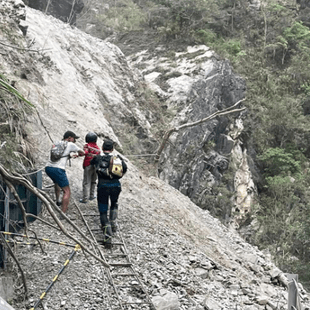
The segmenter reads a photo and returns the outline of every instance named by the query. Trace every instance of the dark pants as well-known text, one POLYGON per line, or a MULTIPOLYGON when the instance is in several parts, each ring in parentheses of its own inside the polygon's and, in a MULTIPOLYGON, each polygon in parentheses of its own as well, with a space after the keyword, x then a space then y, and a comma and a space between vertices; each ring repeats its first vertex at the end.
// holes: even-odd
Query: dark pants
POLYGON ((121 190, 121 185, 119 181, 111 183, 109 182, 103 183, 99 182, 97 189, 97 194, 98 208, 100 213, 107 213, 109 205, 109 198, 110 200, 112 210, 117 204, 118 200, 121 190))

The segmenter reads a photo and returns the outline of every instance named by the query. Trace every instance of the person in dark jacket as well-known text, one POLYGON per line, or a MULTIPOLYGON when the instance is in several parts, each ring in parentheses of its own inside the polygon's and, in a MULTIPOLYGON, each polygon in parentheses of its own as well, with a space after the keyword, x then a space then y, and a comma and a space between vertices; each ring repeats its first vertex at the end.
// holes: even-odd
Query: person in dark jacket
MULTIPOLYGON (((114 150, 113 141, 109 140, 105 140, 102 146, 103 155, 99 155, 95 157, 91 160, 91 165, 95 166, 96 171, 98 176, 97 193, 97 199, 101 225, 103 231, 104 239, 104 243, 107 248, 111 246, 112 233, 117 231, 117 225, 116 221, 118 213, 118 199, 121 192, 121 184, 119 180, 123 176, 118 176, 111 173, 109 168, 113 150, 114 150), (109 199, 110 201, 110 211, 108 216, 109 206, 109 199)), ((127 166, 123 159, 121 159, 121 163, 123 172, 122 175, 124 175, 127 171, 127 166)))

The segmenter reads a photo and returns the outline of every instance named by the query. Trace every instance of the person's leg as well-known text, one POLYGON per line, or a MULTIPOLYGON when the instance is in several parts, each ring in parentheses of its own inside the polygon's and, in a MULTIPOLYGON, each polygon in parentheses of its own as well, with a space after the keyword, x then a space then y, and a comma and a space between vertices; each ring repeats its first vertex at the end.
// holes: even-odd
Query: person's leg
POLYGON ((49 176, 54 183, 54 187, 56 199, 56 203, 59 207, 61 205, 61 201, 63 200, 60 199, 61 193, 61 188, 66 187, 64 186, 69 186, 69 182, 67 178, 65 170, 53 167, 46 166, 45 169, 46 174, 49 176))
POLYGON ((91 167, 90 172, 91 179, 90 192, 89 199, 92 200, 96 198, 95 192, 96 188, 97 174, 95 168, 96 167, 90 166, 91 167))
POLYGON ((61 169, 59 169, 56 171, 56 175, 55 182, 58 186, 63 192, 63 194, 61 206, 62 211, 65 213, 67 212, 70 199, 71 192, 70 190, 69 183, 65 170, 61 169))
POLYGON ((111 201, 110 213, 109 216, 112 232, 116 232, 118 227, 117 224, 116 220, 118 216, 118 199, 121 191, 121 187, 120 183, 113 187, 111 189, 111 193, 110 197, 111 201))
POLYGON ((60 197, 61 193, 61 189, 57 183, 54 183, 55 194, 56 198, 56 203, 59 207, 61 205, 61 201, 60 197))
POLYGON ((99 213, 100 213, 100 218, 101 226, 104 238, 104 244, 108 247, 112 246, 111 245, 111 240, 112 232, 110 223, 108 217, 108 211, 109 191, 109 187, 105 186, 105 184, 103 184, 98 186, 97 197, 99 213))
POLYGON ((91 166, 88 166, 84 168, 83 179, 83 198, 79 201, 82 202, 87 202, 88 199, 89 189, 91 182, 91 169, 90 171, 91 166))
POLYGON ((66 187, 62 187, 63 192, 62 205, 62 210, 65 214, 67 212, 70 199, 71 193, 70 187, 68 186, 64 186, 66 187))

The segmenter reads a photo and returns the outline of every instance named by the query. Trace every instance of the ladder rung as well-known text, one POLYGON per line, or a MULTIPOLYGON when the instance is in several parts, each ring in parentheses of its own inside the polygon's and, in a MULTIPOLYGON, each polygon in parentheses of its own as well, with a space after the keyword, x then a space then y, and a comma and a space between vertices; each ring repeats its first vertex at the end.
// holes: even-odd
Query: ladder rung
POLYGON ((138 305, 142 304, 140 305, 146 304, 151 305, 151 303, 149 302, 123 302, 123 304, 129 304, 127 305, 134 304, 140 304, 138 305))
POLYGON ((110 275, 113 276, 137 276, 133 273, 122 273, 116 274, 118 273, 114 273, 110 275))
POLYGON ((99 214, 81 214, 84 216, 99 216, 99 214))
POLYGON ((141 287, 142 290, 142 288, 140 284, 133 284, 131 285, 116 285, 116 287, 121 288, 126 288, 137 287, 141 287))
POLYGON ((120 242, 112 242, 112 245, 124 245, 124 243, 120 242))
POLYGON ((130 263, 111 263, 108 265, 115 267, 130 267, 133 265, 130 263))

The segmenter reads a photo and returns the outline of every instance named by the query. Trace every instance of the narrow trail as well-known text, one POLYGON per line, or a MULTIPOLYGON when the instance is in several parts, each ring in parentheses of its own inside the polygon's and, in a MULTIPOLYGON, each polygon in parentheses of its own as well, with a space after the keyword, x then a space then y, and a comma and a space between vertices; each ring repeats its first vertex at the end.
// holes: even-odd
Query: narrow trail
MULTIPOLYGON (((92 242, 91 246, 94 252, 106 262, 111 269, 100 266, 100 262, 96 262, 98 269, 97 278, 102 284, 102 303, 95 309, 118 309, 122 310, 131 309, 154 310, 155 308, 143 282, 136 271, 126 244, 126 237, 124 237, 122 232, 123 226, 120 219, 118 223, 119 230, 113 235, 112 248, 107 250, 103 244, 103 237, 100 225, 99 215, 95 202, 87 204, 81 204, 72 199, 73 202, 70 206, 70 211, 68 216, 72 222, 79 227, 92 242)), ((40 308, 50 302, 50 297, 52 290, 59 291, 59 288, 66 279, 72 269, 69 264, 74 265, 75 256, 80 256, 81 251, 80 247, 69 242, 61 240, 52 240, 48 238, 49 232, 40 230, 40 236, 28 237, 17 230, 13 233, 2 233, 9 237, 6 241, 15 247, 16 253, 26 251, 30 248, 33 252, 33 256, 39 259, 40 254, 43 260, 46 255, 50 255, 47 249, 47 244, 60 248, 59 252, 71 252, 67 257, 53 279, 46 286, 45 290, 35 293, 30 300, 31 305, 25 308, 32 310, 40 308), (36 295, 38 299, 34 302, 36 295)), ((60 306, 64 306, 64 302, 60 301, 60 305, 54 302, 55 309, 59 309, 60 306)), ((21 228, 15 223, 16 229, 21 228)), ((79 261, 83 257, 78 257, 79 261)), ((78 269, 74 271, 78 274, 78 269)), ((62 300, 62 295, 58 297, 62 300)), ((56 258, 50 257, 52 260, 56 258)), ((131 233, 126 229, 129 234, 131 233)))

